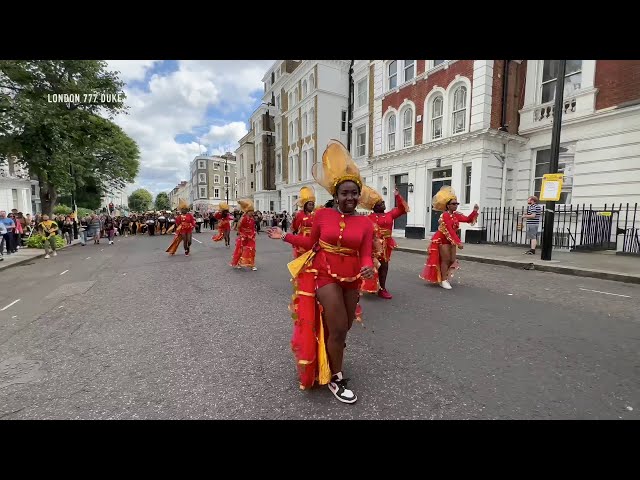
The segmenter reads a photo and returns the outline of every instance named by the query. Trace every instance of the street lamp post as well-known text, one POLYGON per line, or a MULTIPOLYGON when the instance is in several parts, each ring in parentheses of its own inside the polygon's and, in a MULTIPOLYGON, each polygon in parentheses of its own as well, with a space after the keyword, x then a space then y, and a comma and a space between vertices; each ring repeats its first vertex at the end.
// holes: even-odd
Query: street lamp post
MULTIPOLYGON (((227 206, 229 203, 229 185, 228 180, 225 184, 225 188, 226 200, 227 206)), ((225 155, 225 178, 229 178, 228 173, 228 159, 225 155)))
MULTIPOLYGON (((560 60, 556 79, 555 100, 553 115, 552 137, 550 151, 550 166, 549 173, 553 174, 558 172, 561 130, 563 107, 564 84, 566 67, 566 60, 560 60)), ((555 201, 548 201, 545 209, 544 228, 542 237, 541 260, 551 260, 553 244, 553 231, 555 207, 555 201)))

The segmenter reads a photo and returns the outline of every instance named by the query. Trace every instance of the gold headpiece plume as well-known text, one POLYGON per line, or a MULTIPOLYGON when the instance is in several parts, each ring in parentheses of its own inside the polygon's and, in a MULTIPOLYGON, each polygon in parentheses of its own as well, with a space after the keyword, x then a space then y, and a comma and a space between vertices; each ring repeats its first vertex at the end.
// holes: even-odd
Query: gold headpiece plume
POLYGON ((451 186, 443 186, 436 195, 432 198, 432 206, 434 210, 441 211, 445 211, 448 203, 452 200, 457 198, 456 194, 451 186))
POLYGON ((184 199, 180 198, 179 200, 178 209, 180 210, 184 209, 188 209, 189 206, 188 205, 184 199))
POLYGON ((237 201, 240 206, 241 210, 245 213, 249 211, 253 211, 254 210, 253 203, 250 199, 242 199, 237 201))
POLYGON ((315 192, 312 186, 305 186, 300 189, 298 202, 297 202, 300 207, 303 207, 306 203, 311 201, 314 202, 316 201, 315 192))
POLYGON ((376 191, 372 188, 367 185, 363 185, 361 193, 359 199, 359 203, 361 207, 365 209, 372 210, 377 203, 383 200, 381 195, 376 191))
POLYGON ((347 149, 341 142, 332 139, 329 142, 323 154, 321 163, 315 163, 312 168, 312 174, 317 183, 327 190, 332 196, 335 195, 336 189, 339 184, 345 181, 353 181, 362 189, 362 179, 358 168, 347 149))
POLYGON ((229 207, 227 203, 225 202, 220 202, 220 205, 219 203, 218 207, 220 211, 229 210, 229 207))

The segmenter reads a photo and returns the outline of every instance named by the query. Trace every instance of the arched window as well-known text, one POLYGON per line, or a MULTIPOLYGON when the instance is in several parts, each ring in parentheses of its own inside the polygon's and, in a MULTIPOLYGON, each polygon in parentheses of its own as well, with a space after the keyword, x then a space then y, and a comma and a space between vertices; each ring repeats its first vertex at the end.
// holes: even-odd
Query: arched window
POLYGON ((302 92, 303 98, 307 95, 308 91, 308 85, 306 80, 304 80, 302 84, 302 92))
POLYGON ((410 108, 405 109, 402 115, 403 129, 403 148, 412 146, 413 142, 413 109, 409 107, 410 108))
POLYGON ((312 176, 312 168, 314 161, 314 149, 312 148, 307 151, 307 179, 310 179, 312 176))
POLYGON ((314 123, 315 119, 315 112, 314 108, 311 108, 308 115, 308 130, 309 134, 313 134, 314 132, 315 127, 314 123))
POLYGON ((302 125, 303 135, 305 138, 308 134, 308 118, 307 113, 304 113, 302 119, 302 125))
POLYGON ((430 135, 432 140, 442 138, 443 107, 443 98, 440 94, 432 100, 431 105, 431 130, 430 135))
POLYGON ((294 129, 293 122, 289 122, 289 144, 291 144, 294 140, 294 129))
POLYGON ((313 91, 315 88, 315 79, 314 74, 311 74, 309 78, 310 91, 313 91))
POLYGON ((308 174, 307 171, 307 165, 308 167, 307 160, 307 156, 308 152, 307 151, 303 151, 302 157, 301 168, 301 180, 305 180, 306 179, 308 174))
POLYGON ((467 87, 462 85, 457 88, 454 92, 452 114, 452 133, 454 134, 464 132, 466 129, 466 111, 467 87))
POLYGON ((396 135, 395 137, 396 131, 396 118, 395 114, 390 114, 387 121, 388 122, 387 129, 387 145, 388 151, 393 151, 396 147, 396 141, 395 143, 396 135))

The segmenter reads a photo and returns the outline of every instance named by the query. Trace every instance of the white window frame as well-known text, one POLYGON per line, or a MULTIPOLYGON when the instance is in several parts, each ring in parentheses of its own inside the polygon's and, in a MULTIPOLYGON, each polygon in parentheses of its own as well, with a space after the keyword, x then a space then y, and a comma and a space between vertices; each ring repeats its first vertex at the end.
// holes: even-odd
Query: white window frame
POLYGON ((307 150, 307 179, 311 179, 312 177, 312 170, 314 162, 314 148, 312 147, 307 150))
POLYGON ((425 99, 424 109, 425 115, 423 121, 423 142, 430 141, 436 141, 445 137, 447 124, 447 112, 446 91, 440 87, 436 87, 429 93, 425 99), (433 102, 439 97, 441 97, 442 105, 441 136, 436 138, 433 135, 433 122, 434 118, 433 111, 433 102))
POLYGON ((309 134, 312 135, 315 133, 315 109, 312 107, 309 111, 308 124, 309 122, 309 134))
POLYGON ((368 77, 366 76, 358 81, 356 86, 357 94, 357 108, 365 107, 368 103, 368 77), (361 88, 363 84, 365 88, 361 88))
POLYGON ((281 111, 281 97, 282 96, 278 95, 276 97, 276 107, 278 111, 281 111))
POLYGON ((384 151, 389 152, 396 151, 398 146, 397 138, 398 128, 398 113, 395 109, 391 109, 386 112, 383 121, 384 143, 384 151), (394 131, 390 132, 389 126, 390 124, 390 120, 393 115, 394 119, 394 131), (392 134, 393 136, 394 144, 392 149, 389 141, 392 134))
POLYGON ((199 173, 198 176, 198 183, 201 184, 206 184, 206 173, 199 173))
POLYGON ((214 174, 214 184, 220 184, 220 175, 218 174, 214 174))
POLYGON ((302 83, 302 96, 304 99, 308 93, 308 86, 306 78, 302 83))
MULTIPOLYGON (((571 72, 565 72, 564 94, 563 98, 565 99, 574 97, 582 88, 584 81, 583 69, 584 65, 584 61, 580 60, 581 64, 579 69, 571 72), (570 93, 566 93, 568 79, 576 75, 580 75, 580 87, 570 93)), ((555 98, 555 85, 552 90, 554 96, 549 100, 543 102, 543 90, 545 85, 553 84, 557 81, 557 77, 546 81, 543 80, 544 68, 545 63, 553 60, 543 60, 541 63, 539 83, 539 93, 540 103, 543 104, 554 102, 555 98)))
POLYGON ((288 184, 293 183, 294 175, 294 157, 295 156, 291 155, 288 158, 288 177, 287 182, 288 184))
POLYGON ((228 176, 224 176, 224 185, 229 185, 230 183, 230 177, 228 176))
POLYGON ((399 110, 398 118, 400 127, 396 130, 400 130, 402 134, 401 141, 401 145, 400 149, 409 148, 415 144, 415 129, 416 109, 414 103, 409 101, 404 101, 399 110), (410 144, 405 146, 405 134, 406 130, 405 119, 405 113, 411 108, 410 122, 411 120, 410 135, 410 144))
POLYGON ((417 61, 415 60, 403 60, 402 63, 402 73, 403 83, 407 82, 412 81, 416 78, 417 74, 417 61), (413 67, 413 75, 409 78, 408 79, 406 75, 408 67, 413 67), (412 62, 413 63, 408 63, 408 62, 412 62))
POLYGON ((294 132, 293 121, 290 121, 289 124, 289 143, 290 145, 295 141, 294 136, 294 132))
POLYGON ((302 118, 302 125, 303 137, 306 137, 308 134, 308 116, 306 112, 304 112, 302 118))
POLYGON ((345 110, 341 110, 341 115, 340 119, 341 123, 341 132, 346 132, 347 130, 347 121, 348 123, 347 111, 345 110))
POLYGON ((276 175, 279 181, 280 180, 282 179, 282 155, 283 154, 280 153, 276 154, 276 175))
POLYGON ((314 92, 312 91, 315 90, 316 86, 315 81, 315 77, 313 73, 309 75, 309 84, 310 92, 314 92))
POLYGON ((207 191, 206 193, 207 187, 199 186, 198 191, 199 195, 199 199, 203 199, 207 198, 207 191))
POLYGON ((363 124, 356 127, 355 132, 355 157, 362 157, 366 156, 367 138, 367 131, 366 124, 363 124), (363 143, 361 144, 359 143, 361 134, 363 134, 363 143))
POLYGON ((472 177, 473 171, 471 162, 468 164, 464 164, 463 173, 464 175, 463 180, 464 204, 471 204, 471 191, 472 177))
POLYGON ((215 162, 214 165, 214 170, 220 170, 220 164, 219 162, 215 162))
MULTIPOLYGON (((564 178, 561 193, 568 193, 566 203, 557 202, 556 205, 570 205, 572 201, 573 190, 574 168, 575 163, 576 143, 570 144, 561 144, 560 148, 558 173, 564 173, 564 178), (566 172, 567 166, 571 166, 569 175, 566 172)), ((540 191, 536 189, 536 179, 542 181, 542 176, 536 176, 537 162, 537 156, 540 151, 550 150, 550 146, 546 146, 532 151, 532 160, 531 181, 530 190, 533 195, 539 196, 540 191)))
POLYGON ((300 140, 299 139, 299 133, 298 133, 300 130, 300 119, 296 117, 293 122, 294 122, 294 141, 300 140))
POLYGON ((438 64, 434 63, 439 60, 428 60, 428 64, 429 66, 428 70, 433 70, 431 69, 439 68, 446 64, 449 61, 447 60, 443 60, 439 61, 442 62, 438 64))
POLYGON ((451 104, 450 116, 451 126, 450 124, 451 136, 466 133, 469 129, 468 120, 469 102, 468 104, 470 90, 465 84, 457 84, 451 91, 451 97, 450 106, 451 104), (455 101, 456 103, 456 94, 464 87, 464 107, 460 109, 456 110, 455 101), (455 120, 456 116, 459 112, 464 112, 462 116, 464 123, 462 130, 458 131, 455 130, 456 126, 455 120))
POLYGON ((206 161, 204 160, 198 160, 198 169, 200 170, 202 170, 206 169, 206 161))
POLYGON ((214 199, 219 199, 220 197, 220 188, 216 187, 214 189, 214 199))
POLYGON ((307 166, 308 168, 308 151, 303 149, 302 153, 300 165, 301 168, 300 177, 301 180, 306 180, 308 177, 307 166))
POLYGON ((298 87, 295 87, 294 92, 294 100, 297 104, 298 103, 300 99, 300 95, 298 87))
POLYGON ((386 91, 390 91, 398 88, 399 84, 398 78, 399 62, 398 60, 390 60, 385 63, 385 77, 386 91), (390 67, 395 61, 396 69, 395 74, 390 75, 390 67), (395 77, 395 85, 391 87, 391 78, 395 77))

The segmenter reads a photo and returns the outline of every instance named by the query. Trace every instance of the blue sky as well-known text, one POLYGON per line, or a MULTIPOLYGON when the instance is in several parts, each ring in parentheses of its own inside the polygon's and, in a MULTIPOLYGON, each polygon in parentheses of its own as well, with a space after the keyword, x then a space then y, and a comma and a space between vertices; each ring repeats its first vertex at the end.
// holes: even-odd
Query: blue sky
POLYGON ((261 102, 263 92, 262 77, 274 61, 270 60, 179 61, 127 60, 108 61, 110 68, 120 72, 120 78, 126 82, 127 103, 130 107, 128 115, 119 116, 116 121, 138 144, 141 150, 140 171, 135 183, 129 187, 128 191, 138 188, 146 188, 155 195, 161 191, 169 191, 182 180, 188 180, 189 162, 200 152, 219 154, 236 149, 238 140, 247 133, 247 119, 261 102))

